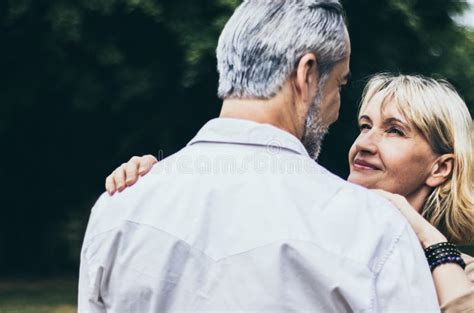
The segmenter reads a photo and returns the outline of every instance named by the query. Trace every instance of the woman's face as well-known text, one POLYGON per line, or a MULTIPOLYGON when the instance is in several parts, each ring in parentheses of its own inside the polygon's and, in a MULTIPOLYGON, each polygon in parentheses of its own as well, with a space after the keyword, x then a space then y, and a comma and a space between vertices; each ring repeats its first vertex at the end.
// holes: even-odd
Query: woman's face
POLYGON ((430 174, 433 163, 437 157, 426 140, 415 126, 402 115, 393 104, 387 103, 382 112, 379 98, 376 94, 360 114, 359 120, 360 134, 352 146, 349 153, 350 174, 348 181, 373 189, 381 189, 394 193, 400 194, 410 199, 423 197, 422 201, 424 202, 431 189, 425 183, 430 174))

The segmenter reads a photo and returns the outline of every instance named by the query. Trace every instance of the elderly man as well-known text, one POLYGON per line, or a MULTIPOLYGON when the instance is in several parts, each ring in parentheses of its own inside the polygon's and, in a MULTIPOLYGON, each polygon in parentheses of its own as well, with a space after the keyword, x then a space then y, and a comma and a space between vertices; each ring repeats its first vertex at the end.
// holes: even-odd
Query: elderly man
POLYGON ((350 44, 341 6, 337 1, 307 0, 249 0, 242 3, 225 26, 218 43, 219 96, 224 100, 219 118, 209 121, 183 150, 155 165, 153 171, 132 187, 112 197, 104 193, 93 209, 82 249, 79 290, 79 312, 340 312, 437 311, 436 295, 426 261, 414 233, 395 209, 371 193, 337 178, 313 161, 318 155, 322 139, 330 124, 337 120, 340 103, 340 87, 346 83, 349 72, 350 44))

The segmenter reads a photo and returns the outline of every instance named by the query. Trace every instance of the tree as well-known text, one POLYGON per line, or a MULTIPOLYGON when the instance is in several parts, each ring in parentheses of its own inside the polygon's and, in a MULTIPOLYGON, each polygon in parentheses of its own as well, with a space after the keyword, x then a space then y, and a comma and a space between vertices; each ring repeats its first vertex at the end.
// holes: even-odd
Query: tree
MULTIPOLYGON (((77 269, 79 250, 89 211, 98 195, 103 191, 103 180, 110 171, 132 155, 148 153, 168 155, 174 153, 187 142, 205 121, 218 115, 220 103, 216 96, 217 78, 214 52, 220 31, 239 1, 233 0, 178 0, 172 1, 144 0, 53 0, 47 1, 12 0, 0 2, 0 35, 3 41, 0 57, 0 138, 5 146, 0 161, 2 208, 0 215, 0 268, 11 273, 43 273, 77 269)), ((342 177, 347 174, 346 153, 356 134, 355 117, 362 88, 368 75, 382 71, 398 71, 441 75, 453 82, 473 109, 474 93, 468 84, 474 77, 474 35, 454 23, 451 15, 463 11, 464 5, 458 1, 439 0, 427 1, 403 0, 362 0, 358 1, 343 1, 347 11, 353 51, 352 60, 353 83, 344 93, 340 121, 332 130, 328 142, 338 142, 338 146, 326 144, 320 161, 342 177)))

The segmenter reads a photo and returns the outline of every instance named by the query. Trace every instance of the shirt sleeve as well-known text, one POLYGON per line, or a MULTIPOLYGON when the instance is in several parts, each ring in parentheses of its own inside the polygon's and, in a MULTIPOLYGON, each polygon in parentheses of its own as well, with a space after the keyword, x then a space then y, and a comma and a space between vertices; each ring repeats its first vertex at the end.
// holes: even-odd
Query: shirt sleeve
POLYGON ((469 262, 466 262, 466 267, 465 271, 467 276, 470 280, 472 284, 472 288, 465 294, 442 305, 441 310, 444 313, 460 313, 458 312, 467 313, 474 313, 474 259, 469 257, 469 262))
POLYGON ((407 224, 397 241, 396 240, 388 254, 382 261, 378 271, 375 283, 375 306, 377 312, 439 312, 440 310, 434 285, 427 262, 418 240, 412 229, 407 224))
POLYGON ((78 313, 99 313, 106 312, 105 306, 101 299, 99 290, 100 290, 101 279, 102 277, 102 272, 101 268, 94 268, 90 263, 85 254, 85 250, 84 247, 81 256, 80 268, 79 275, 78 298, 78 313))
POLYGON ((106 312, 105 306, 100 296, 100 288, 102 279, 103 267, 96 266, 91 260, 90 255, 88 252, 88 248, 90 248, 90 242, 89 238, 96 230, 96 226, 98 222, 95 213, 103 207, 104 200, 104 196, 101 196, 92 209, 87 228, 81 252, 80 261, 79 277, 78 296, 78 313, 99 313, 106 312))

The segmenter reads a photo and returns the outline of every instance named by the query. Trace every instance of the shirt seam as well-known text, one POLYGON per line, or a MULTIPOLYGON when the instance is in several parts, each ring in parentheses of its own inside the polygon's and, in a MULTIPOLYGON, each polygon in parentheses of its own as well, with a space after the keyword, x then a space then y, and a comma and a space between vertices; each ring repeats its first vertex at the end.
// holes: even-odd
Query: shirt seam
POLYGON ((371 302, 371 306, 372 310, 373 310, 375 306, 377 290, 376 286, 376 282, 379 276, 388 260, 392 255, 395 250, 395 249, 399 242, 401 237, 406 230, 408 226, 406 223, 405 223, 400 231, 397 236, 393 239, 392 243, 385 256, 381 258, 381 260, 374 270, 373 285, 373 289, 371 302))
MULTIPOLYGON (((322 250, 340 258, 344 260, 350 261, 363 267, 367 269, 371 274, 375 275, 376 273, 366 264, 358 260, 348 257, 344 254, 340 254, 334 251, 321 246, 314 242, 302 239, 291 237, 284 237, 280 238, 268 243, 264 244, 239 252, 235 253, 219 258, 215 258, 211 256, 197 247, 193 246, 184 239, 172 234, 167 231, 152 225, 138 222, 126 219, 124 219, 125 222, 141 226, 146 226, 159 231, 177 239, 183 242, 190 248, 194 250, 198 251, 207 257, 215 262, 221 262, 222 260, 226 260, 233 257, 246 254, 258 249, 270 246, 281 241, 286 240, 308 244, 317 247, 322 250)), ((121 226, 115 226, 115 227, 97 234, 90 238, 85 244, 84 250, 87 251, 91 244, 91 242, 99 236, 106 234, 119 228, 121 226)))
MULTIPOLYGON (((216 263, 224 262, 238 256, 242 256, 262 248, 273 245, 281 241, 285 240, 307 244, 318 248, 343 260, 349 261, 362 267, 368 270, 372 277, 372 280, 375 282, 377 275, 370 267, 369 265, 336 252, 323 247, 312 241, 289 237, 285 238, 280 238, 271 242, 236 253, 220 258, 213 258, 201 249, 191 245, 185 240, 181 238, 155 226, 126 219, 123 219, 124 222, 140 226, 145 226, 166 234, 182 242, 191 250, 196 251, 216 263)), ((115 227, 99 233, 90 238, 85 245, 83 256, 85 260, 89 265, 94 257, 88 258, 87 252, 93 242, 97 237, 102 236, 121 227, 116 225, 115 227)), ((369 310, 373 311, 374 304, 373 297, 369 301, 370 307, 361 311, 369 310)), ((392 245, 393 247, 398 241, 398 237, 392 245)), ((90 277, 90 273, 88 272, 88 276, 90 277)), ((376 295, 374 291, 372 295, 376 295)), ((392 251, 390 251, 390 255, 392 251)))
POLYGON ((387 261, 393 253, 400 240, 401 237, 406 230, 406 229, 408 225, 404 223, 403 226, 397 235, 393 240, 385 256, 381 258, 380 262, 379 263, 374 270, 374 273, 378 276, 384 267, 387 261))

